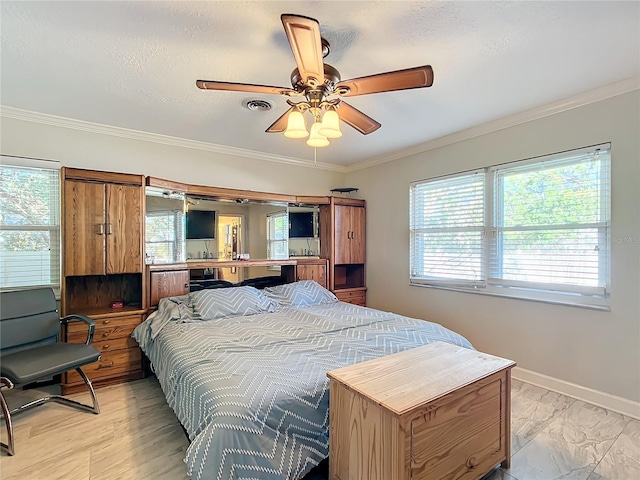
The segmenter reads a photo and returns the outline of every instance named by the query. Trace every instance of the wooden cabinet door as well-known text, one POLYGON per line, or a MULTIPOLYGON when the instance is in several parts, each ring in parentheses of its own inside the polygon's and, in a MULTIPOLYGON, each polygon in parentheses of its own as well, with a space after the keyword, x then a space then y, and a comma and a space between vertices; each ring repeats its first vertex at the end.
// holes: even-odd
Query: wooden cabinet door
POLYGON ((328 288, 327 281, 327 270, 326 265, 302 265, 298 264, 296 268, 297 270, 297 281, 304 280, 313 280, 325 288, 328 288))
POLYGON ((335 255, 334 264, 346 264, 351 263, 350 240, 351 225, 350 210, 353 207, 340 205, 335 205, 334 216, 334 228, 335 250, 335 255))
POLYGON ((189 292, 190 275, 188 270, 176 270, 178 271, 151 272, 150 277, 150 306, 157 306, 161 298, 183 295, 189 292))
POLYGON ((100 183, 93 183, 70 180, 66 180, 64 186, 64 250, 64 276, 95 275, 103 275, 105 271, 105 185, 100 183))
POLYGON ((350 263, 355 264, 365 263, 365 209, 361 207, 350 207, 350 227, 351 231, 350 238, 350 263))
POLYGON ((365 209, 360 207, 340 205, 336 205, 334 218, 335 226, 335 264, 356 264, 365 262, 365 209))
POLYGON ((142 220, 143 216, 142 205, 142 189, 138 186, 111 184, 107 184, 107 205, 108 211, 106 227, 107 237, 107 274, 130 273, 141 272, 143 268, 142 251, 142 220))

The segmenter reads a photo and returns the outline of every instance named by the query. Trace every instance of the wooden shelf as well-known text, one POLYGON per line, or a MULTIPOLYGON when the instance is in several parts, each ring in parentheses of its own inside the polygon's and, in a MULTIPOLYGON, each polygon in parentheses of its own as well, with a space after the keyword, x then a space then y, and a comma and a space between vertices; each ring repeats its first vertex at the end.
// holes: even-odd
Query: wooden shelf
POLYGON ((250 267, 292 265, 296 265, 297 260, 293 259, 273 260, 266 259, 244 260, 217 260, 213 259, 209 260, 201 259, 187 260, 187 268, 190 269, 215 268, 246 267, 250 267))

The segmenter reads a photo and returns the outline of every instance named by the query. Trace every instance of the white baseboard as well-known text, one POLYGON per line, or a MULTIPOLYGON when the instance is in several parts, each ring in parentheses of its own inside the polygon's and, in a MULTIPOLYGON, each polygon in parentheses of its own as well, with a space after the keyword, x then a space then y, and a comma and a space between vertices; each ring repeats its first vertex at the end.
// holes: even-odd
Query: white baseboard
POLYGON ((572 397, 637 419, 640 419, 640 403, 617 396, 585 387, 518 367, 512 368, 512 378, 572 397))

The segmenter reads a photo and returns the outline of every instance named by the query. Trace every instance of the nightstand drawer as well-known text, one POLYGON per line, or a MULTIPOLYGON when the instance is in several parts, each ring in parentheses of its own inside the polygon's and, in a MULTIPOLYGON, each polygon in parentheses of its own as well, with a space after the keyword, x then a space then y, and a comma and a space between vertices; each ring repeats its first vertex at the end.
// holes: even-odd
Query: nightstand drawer
MULTIPOLYGON (((138 347, 128 349, 102 353, 100 360, 91 364, 82 367, 82 369, 88 377, 92 380, 100 379, 129 373, 137 370, 141 370, 141 351, 138 347)), ((67 373, 67 383, 71 383, 82 382, 82 380, 77 372, 71 371, 67 373)))
MULTIPOLYGON (((126 338, 130 336, 138 324, 118 325, 112 324, 106 327, 96 328, 94 333, 93 340, 94 345, 98 342, 109 340, 116 338, 126 338)), ((85 343, 87 336, 86 327, 84 332, 69 332, 67 335, 67 341, 71 343, 85 343)))
POLYGON ((366 296, 366 290, 347 290, 343 291, 337 290, 333 292, 339 300, 343 302, 354 304, 362 306, 365 306, 366 296))
MULTIPOLYGON (((113 317, 94 319, 96 331, 105 328, 110 328, 133 325, 133 328, 142 322, 142 315, 127 315, 120 317, 113 317)), ((75 321, 67 324, 67 330, 68 334, 78 332, 85 333, 85 339, 88 326, 84 323, 79 321, 75 321)))

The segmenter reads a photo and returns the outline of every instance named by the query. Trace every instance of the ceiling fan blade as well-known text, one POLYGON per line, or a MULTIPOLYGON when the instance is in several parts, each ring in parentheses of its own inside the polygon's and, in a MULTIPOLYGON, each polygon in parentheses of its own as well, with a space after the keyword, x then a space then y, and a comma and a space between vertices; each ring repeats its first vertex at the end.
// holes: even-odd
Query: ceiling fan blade
POLYGON ((433 71, 430 65, 389 72, 363 77, 342 81, 335 86, 336 92, 345 97, 352 96, 409 89, 429 87, 433 84, 433 71))
POLYGON ((369 134, 380 128, 381 124, 352 106, 342 101, 338 104, 337 112, 341 120, 360 132, 365 135, 369 134))
POLYGON ((259 85, 228 82, 223 82, 204 80, 197 80, 196 84, 198 88, 206 90, 217 90, 234 91, 255 93, 268 94, 279 94, 289 96, 298 93, 294 90, 287 87, 282 87, 259 85))
POLYGON ((304 83, 308 77, 313 77, 321 84, 324 80, 323 50, 321 41, 320 30, 318 21, 312 18, 297 15, 283 14, 281 18, 282 23, 293 53, 300 76, 304 83))
POLYGON ((270 126, 264 131, 267 133, 280 133, 285 131, 287 127, 288 119, 289 114, 295 109, 295 107, 291 107, 270 126))

